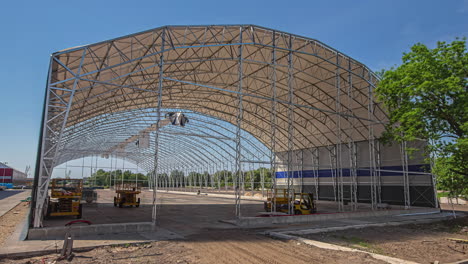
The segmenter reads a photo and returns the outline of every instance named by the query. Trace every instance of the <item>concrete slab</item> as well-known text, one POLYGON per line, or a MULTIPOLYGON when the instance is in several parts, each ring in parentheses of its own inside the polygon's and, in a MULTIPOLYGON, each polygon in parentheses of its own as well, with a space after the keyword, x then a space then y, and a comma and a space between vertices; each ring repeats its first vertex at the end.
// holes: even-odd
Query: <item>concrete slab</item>
MULTIPOLYGON (((235 197, 228 193, 210 193, 206 195, 197 195, 193 193, 173 191, 159 191, 158 196, 158 225, 174 232, 184 235, 196 234, 204 229, 219 228, 233 228, 233 224, 238 224, 234 221, 226 222, 224 220, 234 219, 235 213, 235 197)), ((83 211, 83 219, 91 221, 95 225, 102 224, 147 222, 151 221, 152 207, 152 191, 145 190, 140 194, 141 206, 137 208, 119 208, 113 206, 114 191, 110 190, 97 190, 98 196, 98 203, 84 204, 83 211)), ((337 203, 326 201, 318 201, 318 213, 316 220, 327 222, 342 218, 358 218, 359 216, 352 216, 350 209, 346 207, 347 212, 340 217, 333 216, 337 209, 337 203)), ((263 203, 260 197, 253 199, 242 199, 241 204, 241 215, 256 221, 273 221, 260 217, 255 217, 264 212, 263 203)), ((72 217, 63 217, 44 220, 44 227, 62 227, 70 221, 76 220, 72 217)), ((293 221, 275 222, 274 227, 285 225, 302 225, 305 221, 297 221, 300 217, 307 219, 311 216, 293 216, 293 221)), ((367 213, 369 217, 374 215, 368 204, 359 204, 359 210, 363 213, 367 213)), ((274 218, 277 219, 292 218, 288 216, 274 218)), ((354 224, 360 224, 362 220, 355 220, 354 224)), ((250 227, 260 227, 263 225, 253 225, 250 227)), ((397 205, 394 209, 400 209, 397 205)), ((246 227, 245 224, 238 227, 246 227)))
POLYGON ((363 218, 367 218, 383 216, 387 217, 406 214, 425 214, 440 213, 440 209, 432 208, 412 208, 414 209, 402 210, 393 210, 371 211, 352 212, 334 213, 330 213, 307 215, 282 216, 278 217, 245 217, 235 220, 231 220, 232 223, 244 228, 251 228, 268 227, 274 225, 278 225, 302 223, 308 223, 323 222, 340 219, 363 218))
MULTIPOLYGON (((290 225, 286 226, 286 225, 265 229, 265 232, 273 231, 279 233, 299 235, 302 234, 308 234, 326 232, 341 230, 362 228, 374 226, 384 226, 388 225, 391 226, 408 224, 419 223, 434 222, 452 218, 453 214, 446 212, 442 212, 435 214, 416 215, 398 216, 389 216, 371 217, 352 219, 342 219, 304 224, 290 225)), ((466 214, 459 213, 460 217, 466 214)))
POLYGON ((65 227, 32 228, 29 231, 27 239, 30 240, 44 240, 63 239, 67 233, 73 235, 73 237, 78 238, 87 237, 95 235, 109 235, 125 233, 151 233, 158 230, 151 222, 141 222, 139 223, 123 223, 109 224, 89 225, 80 223, 76 225, 65 227))
POLYGON ((2 216, 13 208, 17 205, 23 200, 30 196, 31 196, 31 190, 7 190, 3 191, 0 191, 0 217, 2 216))
MULTIPOLYGON (((222 197, 203 196, 180 194, 162 192, 158 194, 158 225, 184 235, 193 234, 198 233, 200 229, 209 228, 232 228, 232 226, 218 222, 223 219, 232 219, 235 214, 235 206, 234 199, 222 197)), ((143 191, 140 197, 142 203, 139 208, 132 207, 124 208, 113 207, 113 199, 114 193, 109 190, 98 190, 98 203, 88 204, 83 204, 83 220, 91 221, 95 225, 101 224, 120 223, 150 222, 152 213, 152 192, 148 191, 143 191)), ((250 216, 258 215, 263 209, 263 202, 246 200, 242 202, 242 214, 250 216)), ((69 222, 75 220, 75 217, 57 217, 48 219, 44 221, 44 227, 62 227, 69 222)))

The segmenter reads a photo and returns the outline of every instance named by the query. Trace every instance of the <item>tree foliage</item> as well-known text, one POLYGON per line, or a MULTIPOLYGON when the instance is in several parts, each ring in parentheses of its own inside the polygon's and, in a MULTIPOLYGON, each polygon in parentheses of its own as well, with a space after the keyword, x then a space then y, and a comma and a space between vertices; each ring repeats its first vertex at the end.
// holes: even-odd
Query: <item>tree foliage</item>
MULTIPOLYGON (((442 182, 446 178, 450 178, 452 182, 467 183, 463 177, 468 177, 468 55, 466 45, 466 39, 457 39, 451 43, 438 42, 436 48, 431 49, 422 44, 417 44, 412 47, 410 52, 404 54, 402 58, 402 65, 381 73, 382 79, 376 90, 378 99, 383 102, 389 113, 389 123, 383 139, 401 141, 424 140, 428 142, 428 151, 437 157, 436 167, 442 182)), ((448 189, 449 184, 444 187, 448 189)), ((465 184, 464 189, 468 188, 465 184)))
MULTIPOLYGON (((165 173, 158 174, 158 182, 163 186, 181 187, 185 186, 206 188, 211 187, 226 187, 230 188, 234 186, 234 177, 233 172, 225 170, 218 171, 210 174, 206 171, 202 173, 194 172, 190 172, 186 176, 182 171, 174 170, 169 175, 165 173)), ((270 170, 266 168, 260 168, 255 170, 243 171, 244 179, 244 188, 258 190, 262 187, 262 178, 263 176, 264 187, 268 188, 272 186, 273 181, 270 170)))
POLYGON ((460 175, 454 171, 453 167, 455 163, 451 161, 452 157, 442 157, 438 158, 433 169, 435 174, 440 176, 438 179, 438 189, 445 190, 449 191, 449 197, 457 197, 461 196, 467 198, 468 198, 468 177, 460 175))
MULTIPOLYGON (((182 187, 186 186, 193 187, 203 187, 203 188, 220 186, 221 187, 234 187, 234 177, 233 172, 225 170, 221 170, 211 174, 206 171, 202 173, 194 172, 190 172, 186 175, 183 171, 177 170, 173 170, 169 174, 165 173, 158 174, 158 181, 161 186, 182 187)), ((102 186, 106 187, 122 181, 127 182, 134 182, 137 180, 142 187, 149 187, 148 181, 150 180, 150 176, 139 173, 132 173, 131 171, 127 170, 123 172, 120 170, 110 171, 106 171, 99 169, 88 178, 86 180, 86 185, 93 186, 102 186)), ((267 188, 272 185, 273 181, 270 170, 265 168, 259 168, 259 169, 247 171, 243 171, 244 177, 244 187, 248 189, 252 189, 252 182, 254 183, 253 188, 257 190, 261 188, 262 175, 266 189, 267 188)))
POLYGON ((148 177, 141 173, 133 173, 128 170, 122 172, 122 170, 106 171, 99 169, 94 173, 87 179, 86 184, 93 186, 107 186, 114 185, 115 182, 119 183, 123 180, 125 182, 133 182, 138 181, 141 186, 145 187, 149 186, 147 185, 148 177))

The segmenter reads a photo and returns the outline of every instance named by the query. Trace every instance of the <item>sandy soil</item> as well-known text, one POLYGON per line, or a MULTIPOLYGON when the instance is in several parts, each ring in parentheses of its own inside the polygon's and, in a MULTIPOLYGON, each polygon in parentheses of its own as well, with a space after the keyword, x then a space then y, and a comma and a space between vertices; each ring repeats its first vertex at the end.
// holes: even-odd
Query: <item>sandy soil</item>
MULTIPOLYGON (((77 252, 71 262, 64 260, 56 263, 77 263, 81 264, 88 263, 194 263, 216 264, 221 263, 292 263, 296 264, 309 263, 385 263, 374 259, 366 254, 347 253, 320 249, 291 241, 276 240, 250 231, 216 230, 208 230, 201 235, 191 236, 185 240, 173 241, 164 241, 125 247, 120 246, 116 247, 108 246, 85 252, 77 252)), ((12 259, 0 261, 0 263, 54 263, 58 255, 57 254, 25 259, 12 259)))
POLYGON ((4 243, 9 236, 14 232, 16 227, 26 216, 29 210, 29 204, 26 202, 22 202, 2 216, 0 218, 0 247, 4 243))
POLYGON ((434 223, 409 225, 390 227, 380 227, 349 230, 317 234, 304 236, 311 239, 355 248, 370 252, 381 254, 422 263, 433 263, 438 260, 441 263, 448 263, 468 259, 468 244, 464 243, 458 243, 447 238, 455 238, 468 240, 468 217, 462 217, 457 219, 434 223))
MULTIPOLYGON (((283 241, 264 236, 253 230, 233 230, 231 225, 220 223, 218 219, 229 219, 232 215, 232 200, 224 199, 170 194, 160 194, 160 199, 165 201, 160 210, 162 216, 161 225, 170 230, 175 230, 187 238, 183 240, 153 242, 148 244, 100 247, 87 252, 77 252, 71 262, 63 260, 57 263, 217 263, 333 263, 383 263, 366 254, 362 254, 325 250, 292 241, 283 241), (184 217, 187 213, 191 217, 184 217)), ((444 263, 468 258, 468 244, 458 244, 445 238, 457 238, 468 239, 468 218, 452 221, 422 225, 361 229, 314 235, 309 238, 338 244, 418 262, 429 263, 438 260, 444 263)), ((0 246, 16 227, 27 214, 28 210, 26 203, 22 203, 0 218, 0 246)), ((34 258, 0 259, 0 263, 53 263, 58 257, 57 253, 34 258)), ((122 218, 122 213, 135 217, 131 210, 138 210, 133 207, 125 211, 115 209, 110 202, 113 194, 109 192, 107 196, 102 193, 100 197, 104 204, 102 210, 110 208, 113 213, 105 216, 122 218)), ((262 209, 261 204, 246 201, 243 206, 245 212, 255 213, 262 209)), ((69 219, 56 219, 60 223, 69 219)), ((140 215, 146 219, 150 216, 140 215)))
POLYGON ((452 212, 453 210, 463 212, 468 212, 468 205, 457 205, 443 204, 441 203, 440 205, 442 210, 446 210, 447 211, 452 212))

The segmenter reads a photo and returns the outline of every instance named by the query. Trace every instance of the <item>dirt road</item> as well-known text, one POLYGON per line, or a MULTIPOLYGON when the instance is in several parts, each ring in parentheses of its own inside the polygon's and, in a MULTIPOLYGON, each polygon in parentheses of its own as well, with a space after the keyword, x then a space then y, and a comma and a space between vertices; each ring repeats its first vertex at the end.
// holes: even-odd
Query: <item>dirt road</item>
POLYGON ((260 234, 244 231, 240 231, 224 230, 226 231, 208 232, 200 236, 194 236, 190 237, 190 241, 184 242, 185 247, 198 254, 194 254, 199 257, 200 263, 279 263, 292 263, 296 264, 305 263, 385 263, 374 259, 364 254, 353 254, 316 248, 292 241, 285 241, 273 239, 260 234))
POLYGON ((16 227, 26 216, 29 210, 29 206, 27 202, 21 202, 21 203, 0 217, 0 247, 4 243, 7 238, 14 232, 16 227))
MULTIPOLYGON (((207 230, 203 234, 191 236, 184 240, 155 242, 136 246, 120 247, 107 246, 86 252, 78 252, 71 262, 64 260, 57 263, 74 263, 78 264, 91 263, 109 264, 114 263, 200 263, 208 264, 230 263, 292 263, 296 264, 309 263, 385 263, 363 254, 349 253, 320 249, 291 241, 276 240, 251 231, 235 230, 207 230)), ((0 261, 0 263, 52 263, 57 257, 56 254, 26 259, 13 259, 0 261)))

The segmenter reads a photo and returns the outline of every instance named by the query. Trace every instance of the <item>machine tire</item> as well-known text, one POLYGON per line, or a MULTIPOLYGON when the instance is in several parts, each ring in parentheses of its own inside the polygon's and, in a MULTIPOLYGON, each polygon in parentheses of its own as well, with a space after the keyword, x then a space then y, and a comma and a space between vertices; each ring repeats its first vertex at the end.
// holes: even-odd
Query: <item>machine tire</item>
POLYGON ((80 204, 79 207, 78 212, 80 213, 77 215, 77 219, 81 219, 82 217, 82 204, 80 204))
POLYGON ((300 215, 303 213, 299 210, 295 210, 294 213, 296 215, 300 215))
POLYGON ((126 202, 126 200, 124 196, 120 201, 119 204, 119 208, 122 208, 124 203, 126 202))
POLYGON ((117 200, 116 202, 117 198, 115 196, 114 198, 114 207, 118 206, 117 205, 117 200))

